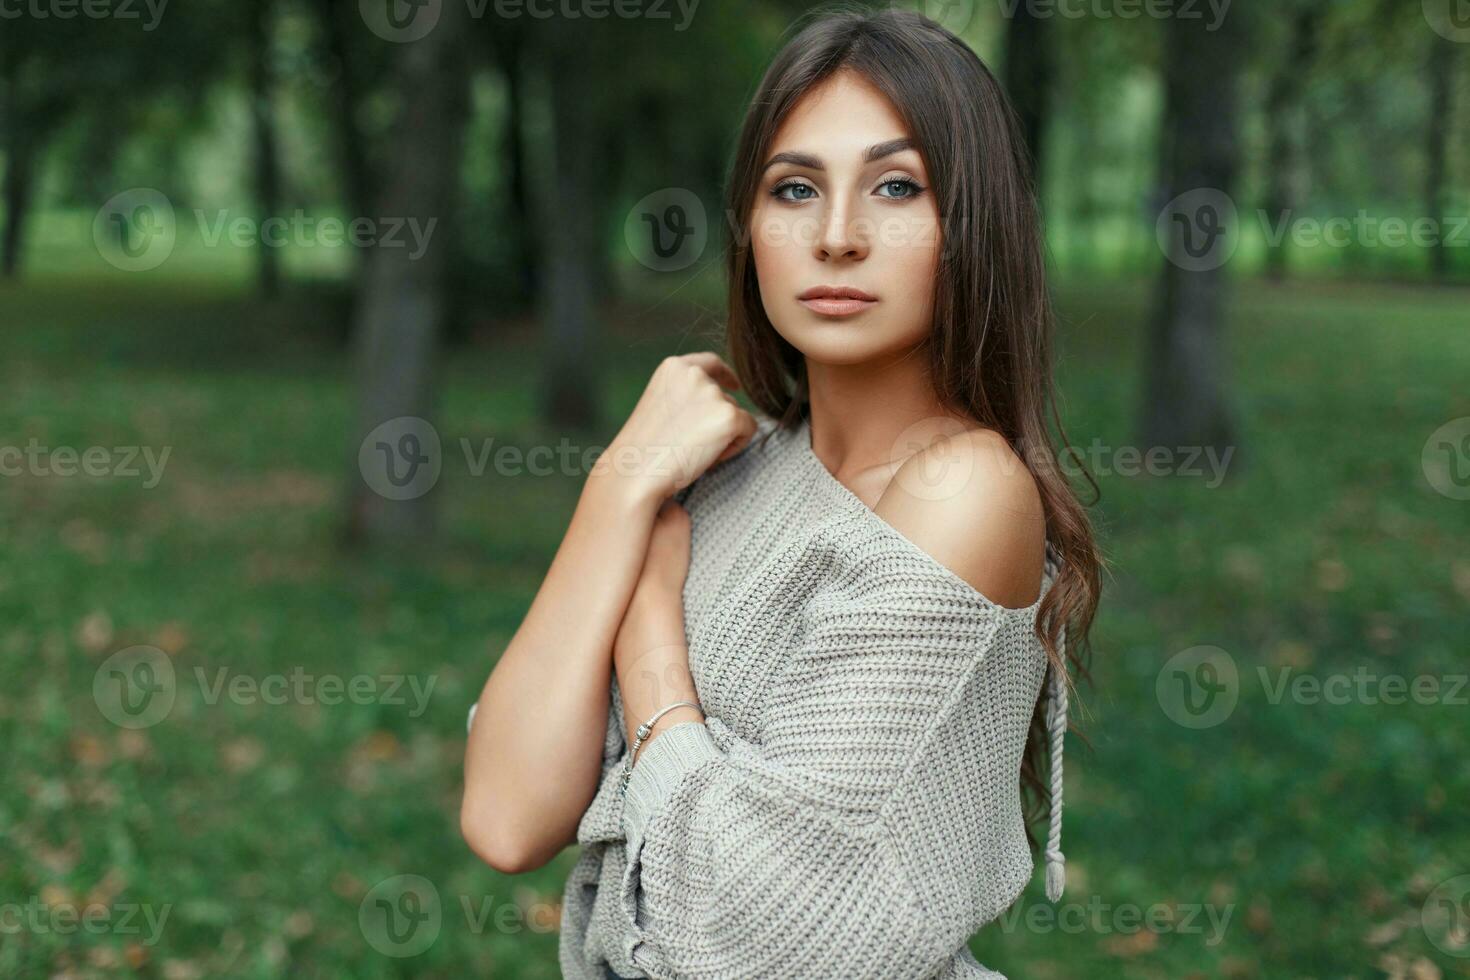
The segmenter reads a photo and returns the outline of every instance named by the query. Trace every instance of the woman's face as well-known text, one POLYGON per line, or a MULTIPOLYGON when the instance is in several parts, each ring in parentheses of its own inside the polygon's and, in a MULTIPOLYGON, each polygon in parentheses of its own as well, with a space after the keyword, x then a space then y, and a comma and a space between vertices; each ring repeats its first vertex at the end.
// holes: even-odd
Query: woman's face
POLYGON ((937 209, 924 163, 909 131, 887 98, 857 73, 842 70, 812 89, 793 109, 775 135, 757 190, 751 221, 755 265, 764 309, 778 333, 811 361, 833 365, 854 364, 908 352, 931 335, 936 266, 940 243, 937 209))

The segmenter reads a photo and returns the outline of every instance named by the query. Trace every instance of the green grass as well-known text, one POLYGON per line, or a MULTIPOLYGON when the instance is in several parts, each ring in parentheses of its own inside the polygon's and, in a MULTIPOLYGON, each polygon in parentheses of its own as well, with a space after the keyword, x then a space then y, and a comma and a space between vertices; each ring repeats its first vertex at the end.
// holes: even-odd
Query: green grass
MULTIPOLYGON (((536 337, 519 326, 448 359, 439 429, 445 445, 441 541, 421 555, 391 559, 344 553, 337 544, 348 471, 349 369, 330 341, 337 308, 318 292, 264 305, 208 278, 48 274, 0 289, 0 445, 171 447, 162 481, 26 475, 0 478, 0 741, 8 752, 0 784, 0 895, 6 903, 169 909, 158 942, 140 933, 0 928, 0 975, 553 977, 557 934, 544 926, 575 856, 570 849, 544 870, 511 879, 478 864, 460 840, 457 823, 464 713, 535 590, 578 494, 576 477, 472 475, 458 440, 529 447, 561 437, 536 423, 536 337), (194 675, 406 675, 435 687, 421 718, 404 705, 211 702, 194 675), (166 649, 177 672, 177 701, 165 720, 135 732, 110 724, 93 699, 94 674, 111 653, 140 643, 166 649), (404 873, 428 877, 440 895, 443 929, 427 952, 403 960, 378 953, 360 931, 358 909, 375 883, 404 873)), ((1464 554, 1470 504, 1434 493, 1419 467, 1423 443, 1441 423, 1470 413, 1464 382, 1470 363, 1465 291, 1327 283, 1278 287, 1245 282, 1235 293, 1228 354, 1242 442, 1227 479, 1105 475, 1095 519, 1115 568, 1094 634, 1096 684, 1074 715, 1093 743, 1069 742, 1064 849, 1069 857, 1068 918, 1048 928, 1039 870, 1012 929, 992 924, 973 941, 980 960, 1017 978, 1373 977, 1424 957, 1449 976, 1470 976, 1470 962, 1434 948, 1416 918, 1434 884, 1470 871, 1466 705, 1271 704, 1255 669, 1445 675, 1464 671, 1470 562, 1464 554), (1154 691, 1161 665, 1177 652, 1203 643, 1225 648, 1241 670, 1240 702, 1226 722, 1200 731, 1172 723, 1154 691), (1136 932, 1106 909, 1173 905, 1231 915, 1221 940, 1179 928, 1136 932), (1079 920, 1091 902, 1105 907, 1101 920, 1079 920)), ((1061 288, 1064 413, 1073 443, 1131 444, 1148 283, 1114 281, 1061 288)), ((605 442, 662 353, 708 345, 688 336, 695 306, 681 301, 626 305, 602 355, 607 424, 572 441, 605 442)))

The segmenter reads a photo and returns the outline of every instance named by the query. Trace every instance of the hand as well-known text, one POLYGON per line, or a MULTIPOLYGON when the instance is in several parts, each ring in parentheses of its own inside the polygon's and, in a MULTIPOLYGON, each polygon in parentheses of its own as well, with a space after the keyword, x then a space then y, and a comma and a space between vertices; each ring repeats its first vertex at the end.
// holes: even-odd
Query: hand
MULTIPOLYGON (((673 499, 665 501, 656 517, 642 573, 614 643, 614 663, 624 707, 624 719, 630 747, 638 725, 664 706, 678 700, 700 701, 689 669, 682 596, 690 558, 691 524, 688 512, 673 499)), ((644 747, 660 732, 676 723, 704 720, 703 712, 685 705, 660 717, 644 747)))
POLYGON ((694 482, 709 467, 738 453, 757 432, 756 422, 724 389, 739 390, 739 381, 727 364, 711 351, 667 357, 654 372, 637 405, 594 469, 605 467, 637 479, 655 501, 661 501, 694 482))

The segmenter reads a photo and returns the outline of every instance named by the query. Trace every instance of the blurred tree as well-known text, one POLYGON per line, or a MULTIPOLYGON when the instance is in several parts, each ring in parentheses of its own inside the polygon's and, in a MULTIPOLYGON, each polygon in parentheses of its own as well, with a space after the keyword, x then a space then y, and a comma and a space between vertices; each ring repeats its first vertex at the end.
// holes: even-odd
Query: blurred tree
POLYGON ((1040 186, 1044 170, 1043 143, 1046 125, 1049 117, 1048 106, 1053 76, 1053 52, 1052 25, 1054 18, 1030 3, 1017 3, 1009 16, 1006 35, 1005 85, 1020 121, 1023 133, 1033 161, 1033 176, 1036 186, 1040 186))
POLYGON ((356 305, 355 324, 357 395, 347 539, 352 544, 413 543, 430 535, 434 527, 433 493, 405 500, 390 500, 368 487, 355 461, 362 440, 383 422, 412 417, 432 419, 435 405, 435 367, 448 307, 446 270, 454 247, 450 218, 456 208, 462 133, 468 109, 464 6, 445 2, 437 25, 422 39, 397 45, 396 84, 399 112, 373 214, 384 220, 415 221, 430 232, 422 255, 399 243, 380 243, 371 248, 356 305))
POLYGON ((52 127, 45 120, 57 118, 43 103, 26 105, 21 95, 23 65, 14 52, 6 52, 5 62, 0 67, 0 116, 4 124, 5 171, 3 193, 5 214, 3 234, 0 238, 0 273, 6 278, 14 278, 19 270, 25 225, 33 198, 39 158, 52 127))
MULTIPOLYGON (((0 18, 0 149, 5 153, 4 227, 0 234, 0 272, 14 277, 21 268, 27 218, 40 186, 42 155, 55 147, 72 153, 46 175, 67 191, 84 191, 83 202, 91 209, 127 186, 117 186, 116 161, 133 141, 152 141, 171 160, 179 153, 184 132, 200 124, 203 104, 212 86, 224 76, 219 26, 232 8, 225 0, 199 0, 171 8, 149 29, 141 29, 136 22, 93 17, 23 16, 0 18)), ((170 182, 157 177, 148 185, 160 190, 170 182)))
POLYGON ((531 192, 528 174, 528 152, 525 139, 528 94, 527 77, 531 55, 527 30, 519 21, 496 26, 489 31, 492 59, 504 84, 506 110, 499 150, 505 177, 504 184, 508 197, 509 218, 507 232, 512 270, 512 302, 518 307, 532 302, 539 289, 538 265, 540 245, 531 206, 531 192))
POLYGON ((372 204, 375 186, 364 135, 358 121, 359 104, 363 94, 361 52, 351 41, 364 33, 357 0, 311 0, 323 51, 323 65, 331 80, 329 86, 331 136, 335 149, 335 159, 342 177, 343 211, 354 217, 367 215, 372 204))
MULTIPOLYGON (((264 228, 266 221, 279 213, 281 196, 281 178, 276 121, 273 52, 273 0, 254 0, 245 7, 250 108, 252 121, 253 169, 258 227, 264 228)), ((267 297, 277 297, 280 287, 280 249, 270 244, 262 233, 257 246, 259 290, 267 297)))
MULTIPOLYGON (((1269 137, 1267 154, 1265 202, 1268 213, 1276 222, 1301 204, 1304 194, 1304 172, 1308 162, 1302 146, 1305 123, 1301 102, 1306 81, 1314 67, 1319 48, 1322 24, 1329 11, 1327 0, 1296 0, 1295 10, 1286 10, 1290 25, 1286 49, 1278 59, 1269 84, 1265 108, 1269 137)), ((1289 236, 1267 251, 1267 275, 1274 280, 1283 280, 1287 272, 1289 236)))
POLYGON ((81 33, 68 21, 49 21, 22 16, 5 20, 0 33, 0 126, 3 130, 5 169, 3 188, 4 228, 0 235, 0 273, 6 278, 15 278, 20 268, 27 217, 33 204, 42 156, 49 140, 64 121, 77 96, 72 85, 58 84, 53 67, 67 62, 68 45, 78 43, 81 33))
POLYGON ((1435 281, 1442 282, 1448 278, 1450 267, 1449 246, 1445 240, 1449 236, 1447 179, 1448 167, 1447 161, 1454 118, 1455 60, 1460 50, 1456 43, 1433 32, 1426 32, 1430 49, 1427 62, 1428 107, 1426 133, 1425 215, 1434 221, 1440 232, 1429 252, 1431 275, 1435 281))
POLYGON ((596 271, 599 227, 596 185, 603 162, 597 153, 597 103, 587 95, 596 88, 595 77, 586 72, 587 58, 577 53, 588 43, 586 32, 565 27, 546 36, 547 56, 557 67, 548 73, 551 111, 551 180, 541 182, 537 198, 539 219, 545 233, 539 236, 544 249, 539 304, 544 330, 543 412, 548 421, 557 426, 587 428, 596 423, 597 399, 591 359, 595 329, 595 288, 600 277, 596 271))
MULTIPOLYGON (((1123 29, 1117 19, 1087 18, 1052 18, 1053 72, 1051 79, 1044 167, 1054 178, 1042 181, 1049 241, 1069 267, 1106 268, 1109 262, 1122 260, 1122 246, 1128 243, 1137 220, 1140 192, 1155 176, 1157 145, 1157 98, 1160 50, 1155 22, 1150 21, 1147 30, 1123 29)), ((1158 254, 1150 236, 1139 244, 1149 257, 1158 254)))
MULTIPOLYGON (((1222 451, 1235 445, 1235 429, 1227 399, 1226 364, 1222 342, 1227 284, 1224 262, 1204 262, 1197 268, 1181 250, 1193 232, 1209 236, 1239 233, 1235 227, 1201 227, 1203 212, 1214 208, 1210 201, 1192 216, 1197 226, 1176 233, 1174 246, 1165 262, 1147 356, 1141 439, 1146 446, 1215 448, 1222 451)), ((1165 28, 1165 109, 1161 138, 1168 198, 1173 199, 1188 192, 1216 192, 1228 196, 1234 187, 1240 153, 1237 131, 1237 88, 1245 51, 1245 11, 1236 7, 1212 30, 1204 17, 1170 17, 1165 28)))

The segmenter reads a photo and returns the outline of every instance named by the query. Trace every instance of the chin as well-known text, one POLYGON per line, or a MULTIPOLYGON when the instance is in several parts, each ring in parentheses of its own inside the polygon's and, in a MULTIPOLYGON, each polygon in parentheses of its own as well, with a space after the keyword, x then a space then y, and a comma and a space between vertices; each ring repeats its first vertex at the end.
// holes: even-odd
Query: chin
POLYGON ((816 316, 803 308, 791 314, 789 320, 777 326, 777 332, 801 354, 812 361, 823 365, 844 366, 859 364, 903 353, 919 345, 924 338, 893 330, 879 320, 866 315, 846 318, 827 318, 816 316))

